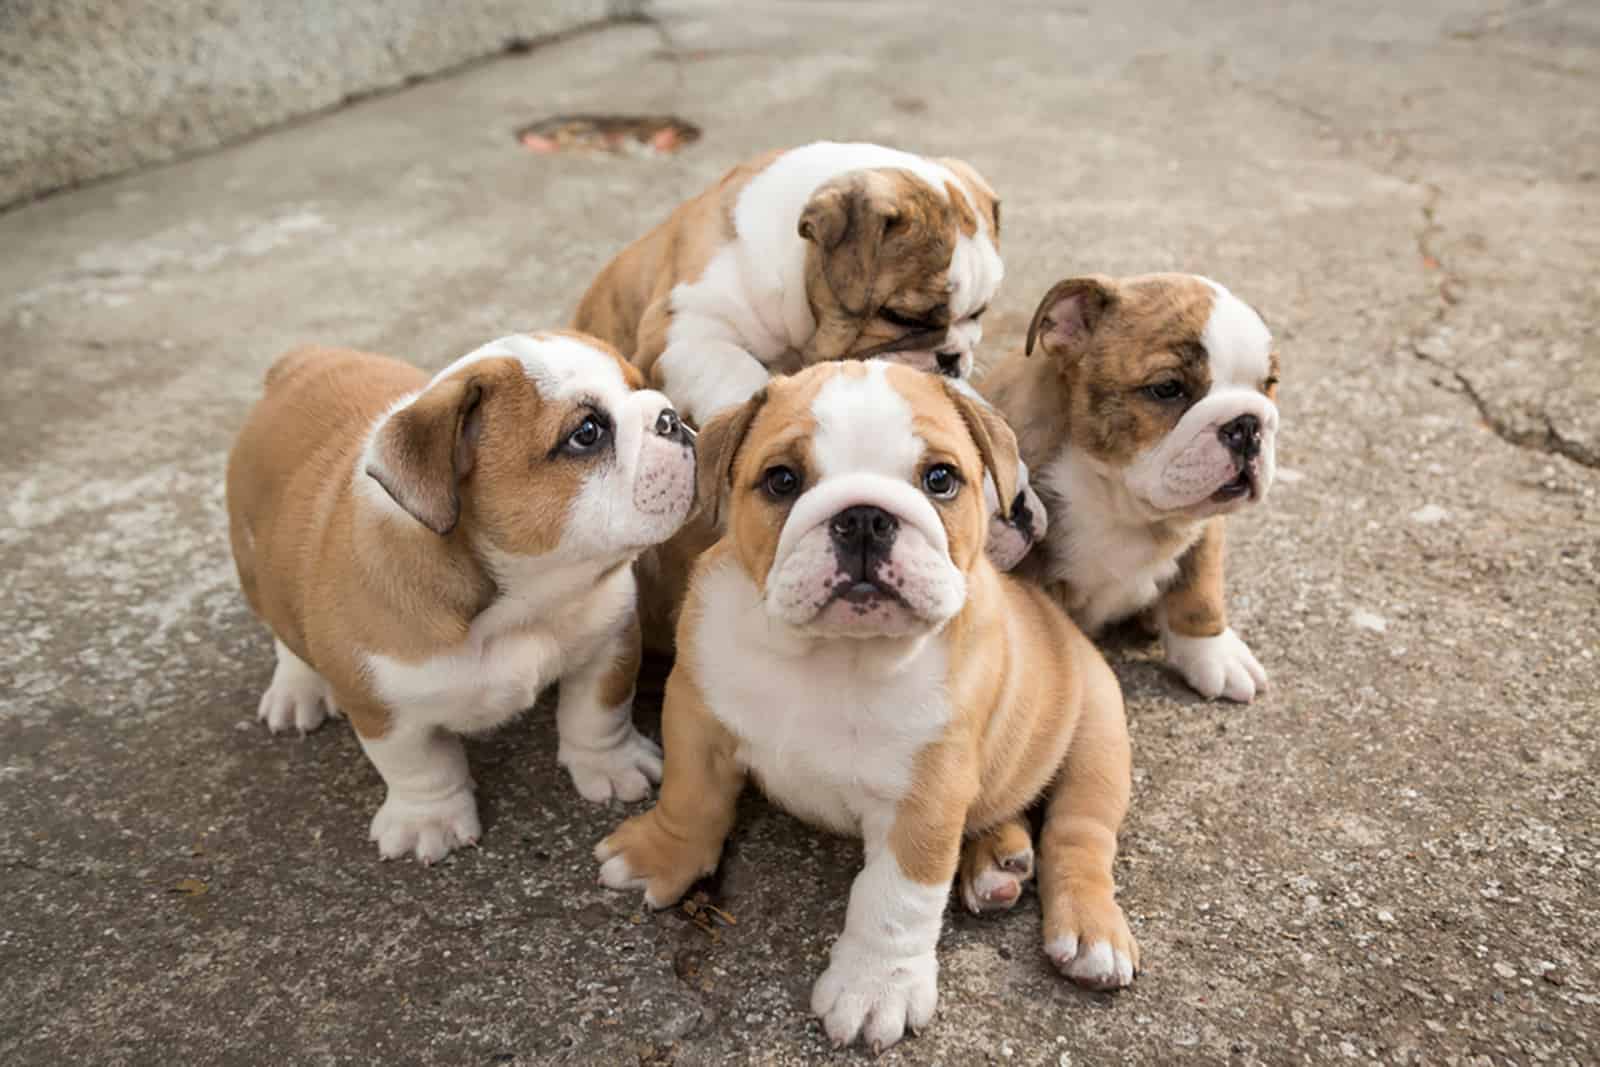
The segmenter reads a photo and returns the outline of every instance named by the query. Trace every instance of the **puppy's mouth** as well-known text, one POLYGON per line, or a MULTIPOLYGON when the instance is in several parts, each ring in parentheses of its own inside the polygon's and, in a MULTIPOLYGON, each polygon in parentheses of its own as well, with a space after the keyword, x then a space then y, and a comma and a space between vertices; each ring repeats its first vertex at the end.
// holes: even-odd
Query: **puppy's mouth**
POLYGON ((842 601, 846 603, 870 607, 878 606, 890 602, 904 606, 908 606, 899 591, 873 577, 864 579, 845 578, 834 587, 829 598, 829 603, 842 601))
POLYGON ((1259 485, 1253 464, 1243 464, 1234 478, 1215 491, 1209 499, 1211 503, 1224 504, 1248 498, 1253 500, 1259 496, 1259 485))

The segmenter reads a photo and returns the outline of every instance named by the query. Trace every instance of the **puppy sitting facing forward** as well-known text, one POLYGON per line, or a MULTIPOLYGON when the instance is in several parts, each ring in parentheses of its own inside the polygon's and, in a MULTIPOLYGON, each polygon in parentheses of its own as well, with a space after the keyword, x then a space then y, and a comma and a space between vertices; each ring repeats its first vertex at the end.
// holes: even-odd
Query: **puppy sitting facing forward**
POLYGON ((1131 278, 1079 277, 1057 283, 1038 305, 1028 332, 1025 352, 1014 354, 983 381, 982 389, 1012 425, 1050 516, 1048 534, 1034 556, 1076 621, 1088 634, 1152 607, 1166 654, 1191 687, 1207 697, 1249 701, 1266 685, 1266 674, 1243 640, 1227 625, 1223 584, 1224 516, 1263 500, 1273 480, 1279 412, 1275 402, 1279 363, 1269 331, 1255 311, 1222 286, 1195 275, 1159 274, 1131 278), (1045 358, 1029 358, 1038 344, 1045 358))
POLYGON ((940 920, 959 864, 968 904, 1001 907, 1014 903, 1033 858, 1023 810, 1048 787, 1053 790, 1039 848, 1045 950, 1066 976, 1100 989, 1129 984, 1138 962, 1138 949, 1113 894, 1112 863, 1130 788, 1130 757, 1119 684, 1098 652, 1042 590, 998 572, 984 554, 987 511, 976 488, 987 469, 1005 491, 1015 469, 1015 440, 994 412, 941 379, 900 366, 872 362, 824 365, 771 383, 742 407, 711 422, 700 436, 700 486, 726 519, 724 536, 696 563, 664 706, 665 773, 658 805, 627 822, 597 847, 602 882, 614 888, 641 887, 650 906, 665 907, 716 866, 747 774, 779 805, 814 824, 864 838, 866 864, 853 885, 844 929, 813 992, 812 1006, 835 1041, 887 1046, 934 1014, 940 920))
POLYGON ((480 827, 464 750, 456 735, 493 728, 534 703, 543 688, 560 679, 559 759, 588 800, 640 799, 660 773, 659 749, 633 729, 630 710, 639 652, 632 560, 679 529, 693 501, 694 463, 691 440, 663 395, 640 389, 640 374, 603 343, 573 335, 514 336, 483 346, 433 377, 390 358, 337 349, 303 348, 277 361, 229 459, 226 486, 233 553, 246 598, 276 637, 277 668, 258 711, 271 730, 317 728, 327 711, 347 715, 389 792, 369 831, 385 859, 410 853, 427 863, 478 839, 480 827))

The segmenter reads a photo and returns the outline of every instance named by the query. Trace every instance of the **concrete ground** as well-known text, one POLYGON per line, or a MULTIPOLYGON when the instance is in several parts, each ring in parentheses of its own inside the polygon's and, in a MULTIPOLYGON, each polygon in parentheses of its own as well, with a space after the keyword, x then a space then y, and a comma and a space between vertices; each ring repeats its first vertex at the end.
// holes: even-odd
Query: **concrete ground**
POLYGON ((378 348, 434 366, 507 329, 559 324, 606 257, 743 156, 820 137, 874 138, 975 161, 1004 195, 1009 279, 990 321, 991 352, 1016 346, 1036 298, 1060 275, 1183 267, 1216 275, 1261 308, 1282 342, 1285 474, 1264 509, 1233 524, 1230 582, 1235 621, 1272 673, 1271 693, 1250 708, 1200 703, 1141 647, 1114 653, 1129 700, 1137 782, 1118 875, 1148 972, 1122 995, 1080 993, 1053 975, 1040 952, 1035 898, 1002 919, 947 918, 940 1011, 930 1031, 883 1056, 886 1063, 1600 1062, 1600 791, 1595 784, 1600 708, 1600 289, 1600 12, 1593 4, 1352 0, 1291 5, 1134 0, 1114 5, 757 4, 665 5, 657 25, 620 26, 380 99, 215 154, 37 203, 0 218, 0 500, 0 1063, 841 1063, 806 1010, 808 989, 841 922, 858 852, 750 799, 714 893, 738 924, 711 930, 596 887, 589 849, 623 814, 581 803, 557 768, 548 708, 470 747, 487 820, 484 844, 436 869, 378 861, 365 830, 382 788, 343 724, 298 741, 267 736, 252 716, 271 669, 270 640, 243 606, 227 555, 221 488, 224 453, 274 354, 308 338, 378 348), (670 110, 704 125, 704 140, 666 161, 532 156, 512 141, 514 127, 557 110, 670 110))

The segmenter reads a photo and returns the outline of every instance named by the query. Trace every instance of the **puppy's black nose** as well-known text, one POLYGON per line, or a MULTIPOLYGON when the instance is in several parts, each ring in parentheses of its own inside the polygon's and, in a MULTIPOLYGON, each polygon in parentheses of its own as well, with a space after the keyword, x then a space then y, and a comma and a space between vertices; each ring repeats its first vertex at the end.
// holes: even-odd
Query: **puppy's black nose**
POLYGON ((885 557, 892 546, 898 530, 898 519, 880 508, 862 505, 848 508, 835 515, 830 523, 830 533, 843 564, 854 578, 865 579, 869 561, 885 557))
POLYGON ((1220 427, 1218 433, 1223 445, 1247 461, 1259 454, 1261 446, 1261 432, 1258 417, 1249 414, 1239 416, 1220 427))
POLYGON ((667 408, 661 411, 658 416, 653 428, 657 435, 681 444, 689 444, 692 440, 693 434, 677 415, 673 409, 667 408))
POLYGON ((941 374, 952 377, 959 376, 961 353, 941 353, 936 354, 937 365, 941 374))

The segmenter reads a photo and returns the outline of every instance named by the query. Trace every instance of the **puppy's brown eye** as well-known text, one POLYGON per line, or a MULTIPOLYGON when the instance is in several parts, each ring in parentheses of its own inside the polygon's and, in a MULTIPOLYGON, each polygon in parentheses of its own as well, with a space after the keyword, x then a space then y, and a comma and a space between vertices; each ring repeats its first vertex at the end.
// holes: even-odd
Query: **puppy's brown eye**
POLYGON ((763 487, 769 495, 776 499, 786 498, 794 494, 800 486, 799 476, 789 467, 779 465, 767 469, 763 476, 763 487))
POLYGON ((988 305, 985 305, 974 312, 968 317, 970 321, 976 322, 981 319, 988 309, 988 305))
POLYGON ((952 499, 960 489, 960 476, 950 464, 939 463, 929 467, 923 474, 923 487, 929 495, 939 499, 952 499))
POLYGON ((926 329, 930 326, 928 322, 902 314, 888 307, 882 307, 879 312, 879 316, 887 322, 905 329, 926 329))
POLYGON ((1185 398, 1187 391, 1183 382, 1177 379, 1168 379, 1145 387, 1144 391, 1152 398, 1161 402, 1170 402, 1185 398))
POLYGON ((606 421, 597 415, 590 415, 585 417, 576 429, 563 442, 563 450, 572 454, 580 454, 590 452, 604 443, 609 432, 609 427, 606 421))

